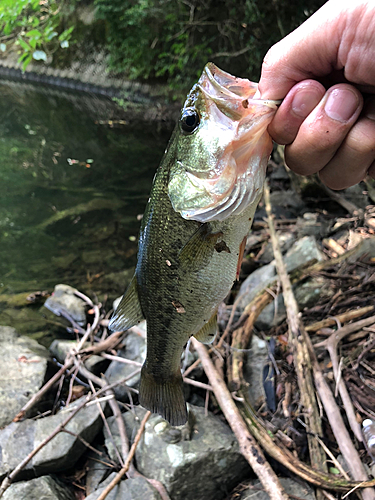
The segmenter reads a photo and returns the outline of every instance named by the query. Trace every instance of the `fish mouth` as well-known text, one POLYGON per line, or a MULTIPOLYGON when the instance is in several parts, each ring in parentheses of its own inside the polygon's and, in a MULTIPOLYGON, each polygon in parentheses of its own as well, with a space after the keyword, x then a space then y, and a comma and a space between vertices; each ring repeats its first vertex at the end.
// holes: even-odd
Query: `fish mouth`
POLYGON ((191 140, 192 149, 196 152, 198 143, 200 152, 206 148, 209 152, 203 160, 194 164, 191 159, 179 159, 177 167, 171 171, 169 194, 174 210, 180 213, 183 218, 200 222, 221 221, 232 215, 237 215, 244 211, 250 204, 257 203, 264 181, 268 158, 272 148, 272 141, 267 131, 267 127, 277 109, 279 101, 252 99, 259 86, 255 83, 232 75, 218 68, 212 63, 207 63, 201 77, 188 96, 184 109, 195 106, 201 117, 201 128, 191 140), (217 146, 218 153, 212 149, 217 146))

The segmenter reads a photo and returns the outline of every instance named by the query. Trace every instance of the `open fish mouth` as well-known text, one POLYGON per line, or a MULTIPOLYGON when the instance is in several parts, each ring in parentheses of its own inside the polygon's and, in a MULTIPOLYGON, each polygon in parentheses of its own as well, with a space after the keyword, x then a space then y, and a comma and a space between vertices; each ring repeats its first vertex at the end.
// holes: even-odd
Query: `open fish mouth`
POLYGON ((209 63, 205 67, 201 77, 188 96, 181 114, 183 121, 187 109, 191 115, 197 113, 196 128, 187 132, 182 129, 177 152, 177 161, 170 174, 169 195, 174 210, 180 213, 183 218, 195 220, 200 222, 221 221, 232 215, 238 215, 251 204, 257 202, 264 183, 266 167, 272 147, 272 141, 267 131, 267 127, 276 112, 279 101, 252 99, 257 89, 257 84, 245 79, 237 78, 209 63))

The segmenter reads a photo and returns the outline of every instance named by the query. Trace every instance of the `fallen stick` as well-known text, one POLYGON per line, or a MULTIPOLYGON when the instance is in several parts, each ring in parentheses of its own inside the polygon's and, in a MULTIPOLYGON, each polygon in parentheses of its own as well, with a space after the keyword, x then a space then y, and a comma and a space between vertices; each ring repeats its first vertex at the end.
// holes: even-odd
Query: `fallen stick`
POLYGON ((12 422, 17 422, 21 420, 25 417, 27 411, 31 409, 42 397, 60 378, 74 363, 72 358, 67 357, 65 362, 63 366, 59 370, 47 383, 43 385, 39 391, 28 401, 14 418, 12 422))
POLYGON ((336 321, 338 321, 341 323, 346 323, 350 321, 358 318, 374 310, 375 306, 367 306, 361 308, 348 311, 344 313, 329 317, 325 319, 311 324, 306 326, 305 329, 306 332, 316 332, 322 328, 325 328, 337 324, 336 321))
POLYGON ((283 260, 273 222, 272 208, 270 202, 270 196, 268 184, 266 181, 264 190, 265 206, 268 217, 269 229, 278 276, 282 284, 284 301, 287 312, 289 335, 289 342, 293 351, 294 365, 297 376, 301 397, 301 402, 304 409, 306 423, 312 434, 308 433, 307 437, 310 455, 310 459, 313 466, 320 470, 327 471, 326 456, 323 450, 313 435, 323 436, 320 414, 316 400, 311 369, 311 363, 309 354, 303 338, 303 326, 299 318, 299 312, 298 305, 294 297, 291 283, 283 260))
POLYGON ((347 336, 360 329, 375 323, 375 317, 373 316, 363 320, 350 324, 340 328, 333 333, 324 341, 318 344, 320 346, 324 346, 327 350, 331 358, 334 375, 337 385, 348 419, 351 428, 357 439, 361 442, 363 441, 360 425, 357 421, 353 405, 345 384, 340 375, 338 354, 337 353, 337 349, 340 342, 347 336))
POLYGON ((193 337, 191 337, 192 344, 196 350, 201 360, 201 362, 220 407, 223 412, 239 443, 241 453, 249 463, 261 482, 265 490, 269 495, 271 500, 285 500, 289 498, 284 491, 276 475, 266 460, 262 451, 258 444, 248 430, 236 405, 233 400, 229 391, 224 381, 216 369, 204 345, 199 342, 193 337))
POLYGON ((141 423, 133 443, 131 447, 123 468, 119 471, 115 477, 111 482, 98 497, 97 500, 104 500, 111 491, 117 485, 128 470, 131 463, 135 454, 136 449, 143 433, 147 421, 151 414, 149 410, 145 415, 141 423))

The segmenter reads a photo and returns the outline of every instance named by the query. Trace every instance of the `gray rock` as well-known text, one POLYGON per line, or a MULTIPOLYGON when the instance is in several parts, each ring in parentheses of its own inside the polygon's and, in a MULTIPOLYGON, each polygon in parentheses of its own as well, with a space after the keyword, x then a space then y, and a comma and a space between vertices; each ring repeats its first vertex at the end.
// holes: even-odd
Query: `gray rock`
POLYGON ((69 285, 59 284, 55 286, 53 294, 48 298, 44 304, 45 307, 58 316, 67 314, 77 323, 81 326, 84 326, 86 322, 86 303, 74 294, 77 290, 69 285))
POLYGON ((305 206, 300 196, 293 190, 284 190, 280 191, 274 191, 270 194, 271 202, 272 207, 288 207, 292 208, 296 210, 301 210, 305 206))
MULTIPOLYGON (((328 298, 334 295, 334 291, 324 279, 319 277, 311 279, 306 282, 297 284, 293 288, 294 294, 300 310, 314 305, 320 297, 324 297, 328 298)), ((277 296, 277 307, 275 312, 275 301, 267 305, 259 315, 255 323, 255 327, 261 330, 269 329, 282 323, 286 317, 286 310, 283 298, 283 293, 277 296)))
MULTIPOLYGON (((122 343, 124 347, 117 352, 118 356, 143 364, 146 356, 146 339, 134 331, 130 330, 122 343)), ((108 368, 105 373, 106 380, 111 384, 128 376, 137 369, 136 365, 121 363, 122 362, 113 361, 108 368)), ((114 390, 117 398, 123 401, 127 399, 127 395, 128 393, 126 387, 119 385, 114 390)), ((140 373, 128 380, 126 384, 132 387, 137 386, 140 380, 140 373)), ((137 326, 145 331, 146 327, 146 322, 142 322, 137 326)))
MULTIPOLYGON (((67 425, 66 429, 75 435, 60 431, 47 445, 43 447, 25 467, 20 474, 20 480, 30 475, 31 471, 37 476, 66 469, 73 466, 85 450, 85 446, 78 437, 82 438, 90 443, 101 429, 102 419, 97 404, 93 404, 80 410, 67 425)), ((0 478, 7 474, 66 419, 72 409, 81 403, 81 398, 59 412, 55 415, 34 420, 27 419, 21 422, 13 422, 0 431, 0 478)), ((103 409, 105 404, 101 403, 103 409)))
MULTIPOLYGON (((63 340, 55 339, 50 346, 49 349, 51 353, 56 359, 63 364, 67 355, 72 349, 78 345, 77 341, 69 340, 63 340)), ((103 371, 108 364, 108 361, 100 356, 96 355, 92 355, 83 361, 84 366, 93 373, 97 374, 103 371)), ((84 346, 85 349, 90 346, 90 343, 86 342, 84 346)))
POLYGON ((24 481, 13 484, 7 489, 3 496, 3 500, 75 500, 73 493, 59 484, 50 476, 44 476, 28 481, 24 481))
POLYGON ((251 342, 250 347, 244 367, 244 378, 249 385, 248 390, 249 397, 251 404, 258 409, 265 400, 265 394, 263 384, 263 368, 268 358, 268 351, 266 342, 255 335, 253 335, 251 342))
MULTIPOLYGON (((147 423, 141 440, 136 451, 136 457, 137 469, 147 477, 161 481, 168 491, 173 500, 202 500, 211 499, 220 500, 226 497, 229 491, 251 471, 247 463, 239 451, 237 440, 229 427, 218 418, 210 413, 206 417, 204 408, 189 406, 189 423, 182 427, 172 427, 158 415, 152 416, 147 423)), ((144 415, 146 411, 137 406, 135 410, 136 421, 133 412, 127 412, 124 417, 128 435, 134 438, 140 420, 144 415)), ((115 441, 120 445, 117 429, 112 416, 109 422, 115 441)), ((106 445, 111 457, 115 459, 113 447, 105 430, 106 445)))
MULTIPOLYGON (((315 500, 315 495, 313 489, 306 483, 298 482, 290 478, 279 478, 281 484, 285 490, 288 495, 292 496, 292 498, 298 498, 306 500, 315 500)), ((269 500, 269 496, 264 490, 259 480, 257 479, 249 482, 249 486, 246 490, 242 490, 237 500, 269 500)))
MULTIPOLYGON (((288 274, 302 266, 315 261, 320 261, 324 258, 322 253, 319 249, 314 236, 307 236, 297 241, 285 254, 284 260, 288 274)), ((258 269, 248 276, 241 286, 239 295, 244 295, 239 304, 239 309, 244 309, 248 303, 252 301, 258 293, 271 284, 277 278, 276 267, 273 260, 271 263, 258 269)))
POLYGON ((305 212, 302 217, 298 217, 296 225, 296 230, 298 239, 299 239, 305 236, 314 236, 320 238, 326 235, 329 231, 331 223, 330 221, 319 220, 319 213, 305 212))
POLYGON ((19 336, 14 328, 0 325, 0 428, 11 422, 15 416, 26 403, 32 395, 36 393, 44 383, 49 356, 47 349, 40 345, 33 339, 23 336, 19 336))
POLYGON ((107 454, 105 448, 97 444, 96 449, 102 452, 104 454, 99 458, 97 454, 92 451, 88 451, 88 459, 86 468, 87 472, 86 479, 86 494, 89 495, 98 489, 100 484, 107 475, 111 468, 110 463, 110 459, 107 454))
MULTIPOLYGON (((137 477, 120 481, 120 483, 107 495, 106 500, 162 500, 156 489, 152 487, 150 483, 145 479, 141 477, 137 477)), ((87 496, 85 500, 96 500, 103 491, 106 486, 112 481, 116 474, 112 473, 102 484, 100 488, 87 496)))
POLYGON ((344 198, 356 205, 358 207, 364 209, 369 203, 369 198, 366 191, 364 194, 364 190, 367 188, 361 183, 355 185, 345 189, 343 193, 344 198))
POLYGON ((375 237, 371 237, 362 240, 362 242, 357 245, 353 255, 348 258, 348 262, 353 263, 360 259, 367 263, 371 259, 375 259, 375 237))
MULTIPOLYGON (((296 236, 292 233, 280 233, 279 236, 279 242, 282 253, 284 253, 289 250, 296 240, 296 236)), ((272 246, 271 242, 269 242, 258 260, 262 263, 270 263, 274 258, 272 246)))

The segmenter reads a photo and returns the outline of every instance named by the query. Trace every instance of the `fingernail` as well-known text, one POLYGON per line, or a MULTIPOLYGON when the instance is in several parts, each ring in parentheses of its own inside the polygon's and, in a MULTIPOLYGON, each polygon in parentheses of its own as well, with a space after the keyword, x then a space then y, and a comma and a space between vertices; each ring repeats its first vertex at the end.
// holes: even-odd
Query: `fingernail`
POLYGON ((333 89, 329 94, 326 101, 324 108, 327 116, 337 121, 343 122, 347 122, 353 115, 357 109, 359 105, 359 100, 357 95, 353 92, 347 89, 333 89))
POLYGON ((315 91, 307 90, 299 90, 295 95, 292 101, 292 105, 291 106, 293 111, 297 116, 305 119, 316 106, 320 100, 320 98, 315 91))

